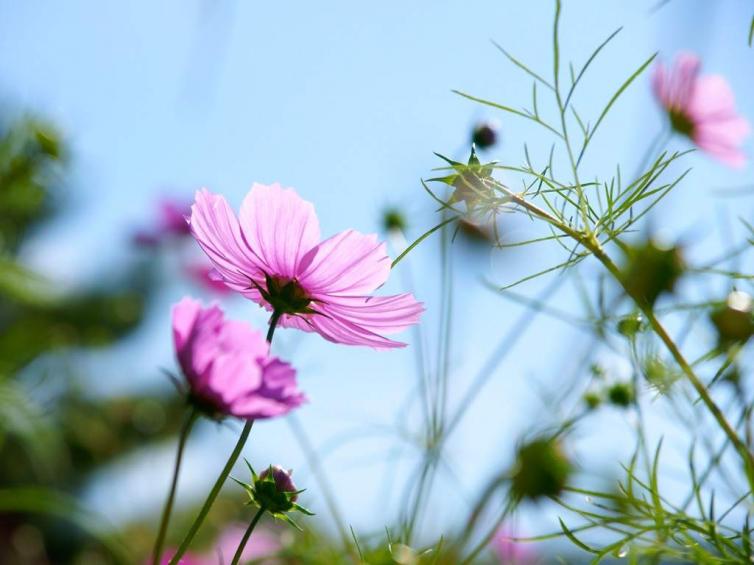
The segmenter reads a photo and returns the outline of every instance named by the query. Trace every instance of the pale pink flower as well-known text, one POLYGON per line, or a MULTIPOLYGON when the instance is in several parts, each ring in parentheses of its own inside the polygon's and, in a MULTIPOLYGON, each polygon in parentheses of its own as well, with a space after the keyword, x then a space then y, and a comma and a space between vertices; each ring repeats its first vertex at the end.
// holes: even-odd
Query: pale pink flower
POLYGON ((692 54, 684 53, 677 56, 673 67, 668 71, 662 63, 656 66, 652 79, 652 84, 655 96, 667 112, 671 124, 674 130, 689 137, 700 149, 726 164, 736 167, 744 166, 746 159, 739 147, 751 130, 748 121, 737 113, 733 93, 725 79, 718 75, 700 75, 701 64, 699 58, 692 54))
POLYGON ((502 527, 496 534, 490 545, 501 565, 532 565, 537 562, 536 555, 532 547, 524 542, 519 542, 515 541, 512 531, 506 527, 502 527))
MULTIPOLYGON (((282 546, 279 536, 264 527, 256 527, 242 553, 240 562, 245 563, 249 561, 254 561, 258 563, 275 563, 274 555, 280 551, 282 546)), ((230 564, 247 527, 243 523, 228 525, 219 536, 214 548, 206 552, 202 565, 214 565, 218 563, 230 564)))
POLYGON ((192 233, 229 287, 270 310, 281 313, 280 325, 318 333, 328 340, 336 343, 371 346, 378 349, 400 347, 406 344, 386 339, 382 334, 398 332, 417 322, 423 307, 410 293, 383 297, 369 295, 387 280, 392 266, 384 244, 377 241, 377 237, 347 230, 320 242, 319 224, 312 204, 302 199, 291 189, 282 189, 277 183, 270 186, 254 184, 242 204, 238 219, 223 197, 203 190, 197 193, 190 220, 192 233))
POLYGON ((305 400, 304 395, 297 390, 295 369, 269 354, 269 345, 260 334, 245 323, 225 320, 222 310, 217 306, 203 307, 199 302, 186 297, 173 308, 173 335, 178 361, 189 386, 191 401, 211 416, 231 415, 246 419, 259 419, 280 416, 301 405, 305 400))
POLYGON ((213 266, 202 263, 195 263, 184 266, 185 272, 191 280, 203 288, 218 295, 225 295, 233 292, 223 281, 219 274, 213 266))
POLYGON ((133 237, 134 243, 141 246, 154 246, 159 244, 165 239, 169 237, 182 237, 190 234, 190 229, 188 225, 187 217, 190 212, 189 204, 185 202, 168 198, 162 198, 157 205, 157 219, 153 228, 140 230, 135 233, 133 237))

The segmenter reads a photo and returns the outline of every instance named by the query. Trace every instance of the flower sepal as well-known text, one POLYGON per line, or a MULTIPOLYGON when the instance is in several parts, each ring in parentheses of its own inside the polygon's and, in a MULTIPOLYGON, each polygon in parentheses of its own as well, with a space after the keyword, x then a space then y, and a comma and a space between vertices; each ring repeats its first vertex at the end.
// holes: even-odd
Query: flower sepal
POLYGON ((298 512, 312 517, 314 513, 297 503, 298 496, 306 489, 297 490, 291 478, 292 471, 287 471, 278 465, 271 465, 258 475, 248 461, 246 462, 251 474, 252 479, 250 483, 246 483, 237 479, 233 479, 250 495, 247 504, 254 504, 275 518, 286 522, 300 531, 302 528, 290 517, 289 512, 298 512))

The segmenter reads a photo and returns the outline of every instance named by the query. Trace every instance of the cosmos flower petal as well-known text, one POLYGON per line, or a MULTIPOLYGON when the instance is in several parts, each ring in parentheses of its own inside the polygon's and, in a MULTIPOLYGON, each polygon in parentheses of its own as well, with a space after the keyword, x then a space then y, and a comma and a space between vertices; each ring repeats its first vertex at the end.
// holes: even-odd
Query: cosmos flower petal
POLYGON ((197 317, 201 310, 201 305, 197 302, 189 298, 184 298, 173 307, 172 318, 172 324, 174 345, 177 351, 181 351, 185 346, 189 340, 197 317))
POLYGON ((305 269, 299 276, 300 282, 312 296, 353 295, 361 295, 370 293, 386 282, 391 269, 391 262, 386 252, 385 244, 378 241, 376 235, 365 235, 353 230, 346 230, 324 241, 312 250, 304 260, 305 269))
POLYGON ((243 291, 249 288, 252 280, 264 281, 263 269, 267 267, 254 253, 244 239, 237 219, 224 197, 210 193, 205 188, 197 192, 195 204, 191 208, 190 226, 193 236, 207 255, 218 273, 229 287, 237 291, 243 291))
POLYGON ((326 310, 328 314, 337 316, 370 331, 389 334, 402 331, 408 327, 417 323, 421 314, 424 310, 423 304, 419 302, 409 293, 390 296, 351 297, 334 299, 326 305, 326 310))
POLYGON ((173 308, 173 332, 178 360, 190 389, 190 396, 199 408, 213 414, 230 415, 249 419, 268 418, 284 414, 297 407, 304 401, 304 396, 297 390, 295 370, 289 365, 269 355, 269 345, 263 338, 261 333, 240 322, 225 320, 222 311, 216 306, 205 308, 192 299, 184 299, 173 308))
POLYGON ((303 256, 318 244, 320 235, 318 221, 312 204, 302 199, 291 189, 282 189, 278 183, 268 186, 255 183, 242 203, 239 218, 246 240, 255 253, 264 263, 266 272, 279 277, 292 278, 296 276, 299 262, 303 256))
POLYGON ((314 330, 327 340, 336 343, 351 345, 367 346, 378 350, 382 350, 406 347, 405 343, 394 341, 384 337, 366 327, 361 326, 340 315, 337 311, 331 311, 325 306, 322 313, 306 318, 307 323, 310 323, 314 330))

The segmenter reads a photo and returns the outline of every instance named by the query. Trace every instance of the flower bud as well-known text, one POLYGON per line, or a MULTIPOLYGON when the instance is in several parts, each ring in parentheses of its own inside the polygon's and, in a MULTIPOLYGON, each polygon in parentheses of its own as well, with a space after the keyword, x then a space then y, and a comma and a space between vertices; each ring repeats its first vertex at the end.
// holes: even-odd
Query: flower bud
POLYGON ((616 383, 610 386, 607 391, 607 397, 610 403, 619 407, 625 408, 632 404, 635 397, 633 384, 627 382, 619 382, 621 383, 616 383))
POLYGON ((275 465, 269 467, 263 471, 255 481, 255 494, 256 502, 274 514, 287 512, 293 509, 293 503, 298 499, 298 493, 291 477, 291 471, 287 471, 279 466, 275 465))
POLYGON ((599 407, 602 401, 600 394, 595 391, 588 391, 583 395, 583 400, 586 406, 589 410, 593 410, 599 407))
POLYGON ((498 138, 498 126, 496 122, 492 121, 484 121, 476 124, 472 133, 472 143, 481 149, 486 149, 496 145, 498 138))
POLYGON ((659 243, 652 238, 641 244, 627 249, 627 259, 622 273, 627 292, 636 300, 645 305, 652 306, 661 294, 667 292, 673 292, 676 283, 685 270, 685 264, 680 246, 667 246, 659 243))
POLYGON ((518 498, 538 499, 543 496, 558 496, 565 486, 571 471, 571 464, 563 452, 557 440, 553 438, 539 438, 521 446, 518 451, 512 478, 511 490, 514 496, 518 498))
POLYGON ((754 333, 754 319, 752 315, 752 298, 748 294, 738 291, 732 291, 727 298, 725 304, 715 310, 710 317, 718 333, 719 341, 722 346, 729 345, 733 343, 742 343, 748 340, 754 333))
POLYGON ((276 518, 287 522, 297 529, 301 529, 288 513, 296 511, 310 516, 314 514, 307 509, 297 504, 298 495, 303 491, 297 489, 291 477, 292 472, 276 465, 271 465, 258 475, 247 461, 252 477, 251 483, 245 483, 235 479, 246 491, 250 498, 250 502, 255 504, 276 518))
POLYGON ((395 208, 391 208, 384 211, 382 219, 383 229, 388 232, 393 231, 405 231, 407 224, 405 217, 399 209, 395 208))
POLYGON ((617 324, 617 331, 626 338, 633 338, 638 333, 644 331, 646 324, 644 318, 639 314, 631 314, 633 315, 626 316, 620 319, 617 324))

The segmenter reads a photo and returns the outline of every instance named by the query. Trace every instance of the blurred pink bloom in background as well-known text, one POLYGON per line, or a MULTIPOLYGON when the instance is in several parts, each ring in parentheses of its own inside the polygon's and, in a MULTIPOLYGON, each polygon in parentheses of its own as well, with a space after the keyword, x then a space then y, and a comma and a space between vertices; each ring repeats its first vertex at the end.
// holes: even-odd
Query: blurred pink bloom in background
POLYGON ((191 399, 200 407, 213 415, 231 415, 247 419, 269 418, 282 415, 299 406, 305 401, 305 397, 297 388, 295 371, 289 364, 269 355, 269 345, 260 334, 245 323, 225 320, 222 310, 217 306, 204 307, 197 301, 186 297, 173 308, 173 337, 179 363, 190 388, 191 399))
POLYGON ((534 565, 537 561, 536 555, 532 546, 525 543, 515 541, 515 536, 511 530, 506 527, 501 527, 491 542, 491 547, 495 555, 498 559, 501 565, 534 565))
POLYGON ((656 66, 652 79, 652 84, 655 96, 667 112, 673 129, 678 132, 689 137, 700 149, 724 163, 734 167, 742 167, 747 159, 739 147, 751 130, 748 121, 736 112, 734 95, 727 82, 721 75, 700 75, 701 62, 694 54, 683 53, 678 55, 672 68, 668 71, 661 62, 656 66))
POLYGON ((186 202, 168 198, 164 198, 157 203, 157 219, 156 223, 152 228, 140 230, 135 233, 133 237, 134 243, 141 246, 154 246, 160 244, 165 239, 169 237, 180 237, 190 235, 190 230, 187 219, 190 212, 190 204, 186 202))
POLYGON ((223 281, 222 277, 218 273, 215 268, 210 265, 199 263, 194 263, 185 266, 185 272, 191 280, 204 289, 219 295, 226 295, 233 292, 223 281))
POLYGON ((370 346, 379 349, 400 347, 406 344, 386 339, 382 334, 398 332, 418 322, 423 306, 409 293, 384 297, 369 295, 385 283, 390 273, 391 263, 383 243, 379 243, 376 236, 347 230, 321 242, 318 220, 312 204, 302 199, 291 189, 282 189, 277 183, 270 186, 254 184, 242 204, 238 219, 223 197, 202 189, 197 193, 190 220, 192 233, 211 260, 227 286, 269 309, 281 312, 280 325, 318 333, 327 340, 341 344, 370 346))
MULTIPOLYGON (((263 559, 272 557, 279 552, 282 546, 279 537, 273 532, 262 527, 258 527, 253 532, 241 556, 241 563, 253 560, 260 563, 276 563, 275 559, 263 559)), ((219 563, 230 563, 246 530, 246 525, 239 523, 229 525, 219 536, 214 548, 206 553, 202 561, 202 565, 215 565, 219 563)))

